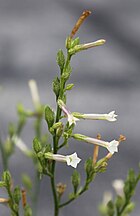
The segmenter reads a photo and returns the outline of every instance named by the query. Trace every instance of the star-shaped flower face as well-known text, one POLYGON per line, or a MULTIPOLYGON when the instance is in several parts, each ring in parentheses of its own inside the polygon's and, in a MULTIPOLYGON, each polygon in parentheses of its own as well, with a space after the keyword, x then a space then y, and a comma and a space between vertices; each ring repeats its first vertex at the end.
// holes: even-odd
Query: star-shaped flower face
POLYGON ((106 120, 111 121, 116 121, 117 119, 116 120, 117 114, 116 116, 115 111, 111 111, 110 113, 106 114, 106 120))
POLYGON ((119 142, 115 140, 114 140, 110 142, 109 143, 109 144, 107 148, 110 153, 113 154, 116 152, 118 152, 118 148, 119 142))
POLYGON ((69 165, 75 168, 76 168, 78 164, 81 160, 77 155, 76 151, 75 153, 71 154, 72 155, 67 155, 66 158, 67 165, 69 166, 69 165))

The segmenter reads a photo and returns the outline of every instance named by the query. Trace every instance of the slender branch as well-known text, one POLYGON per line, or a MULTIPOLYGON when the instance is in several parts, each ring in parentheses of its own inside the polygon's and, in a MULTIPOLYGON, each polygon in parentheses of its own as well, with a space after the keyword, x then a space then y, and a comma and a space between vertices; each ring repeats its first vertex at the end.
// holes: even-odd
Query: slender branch
POLYGON ((3 169, 4 171, 8 169, 8 163, 6 155, 4 149, 3 144, 0 138, 0 148, 2 159, 3 169))
POLYGON ((83 190, 81 190, 73 197, 67 201, 59 205, 59 208, 61 208, 67 205, 76 199, 85 192, 88 188, 88 183, 86 182, 82 189, 83 190))
MULTIPOLYGON (((52 176, 50 177, 51 181, 51 185, 53 194, 54 202, 54 216, 58 216, 59 212, 59 199, 57 195, 56 187, 55 182, 55 163, 56 165, 55 161, 52 161, 52 172, 51 170, 52 176)), ((58 150, 58 147, 59 139, 56 134, 56 130, 55 133, 53 137, 53 153, 56 154, 58 150)), ((65 82, 61 77, 60 82, 60 89, 59 98, 63 98, 64 90, 65 86, 65 82)), ((59 122, 61 115, 61 110, 59 106, 57 104, 57 108, 56 117, 55 123, 59 122)), ((71 56, 71 54, 70 56, 68 52, 67 57, 67 59, 64 67, 64 71, 68 66, 70 62, 71 56)), ((62 76, 62 72, 61 70, 61 74, 62 76)))

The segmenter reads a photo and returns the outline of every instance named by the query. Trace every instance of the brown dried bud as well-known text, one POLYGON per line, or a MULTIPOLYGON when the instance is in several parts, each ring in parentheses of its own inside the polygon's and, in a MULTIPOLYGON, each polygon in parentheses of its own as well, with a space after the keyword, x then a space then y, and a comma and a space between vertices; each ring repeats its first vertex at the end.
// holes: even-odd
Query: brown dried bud
POLYGON ((62 196, 66 189, 66 184, 60 183, 58 183, 57 186, 57 192, 59 196, 62 196))
POLYGON ((87 10, 85 10, 80 17, 73 28, 71 32, 70 37, 72 39, 80 27, 83 22, 91 13, 91 11, 87 10))
POLYGON ((118 143, 125 141, 126 141, 126 137, 125 136, 121 134, 118 140, 120 142, 118 143))
POLYGON ((26 194, 26 190, 24 189, 21 190, 22 196, 22 206, 25 207, 27 203, 26 194))

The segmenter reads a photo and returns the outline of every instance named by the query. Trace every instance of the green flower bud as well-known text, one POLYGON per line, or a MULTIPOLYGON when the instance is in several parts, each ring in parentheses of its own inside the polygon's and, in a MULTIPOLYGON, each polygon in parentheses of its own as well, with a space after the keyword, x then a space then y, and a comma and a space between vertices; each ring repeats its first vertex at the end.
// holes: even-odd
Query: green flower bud
POLYGON ((62 80, 63 78, 65 82, 68 80, 72 71, 72 69, 70 65, 70 62, 64 70, 62 76, 62 80))
POLYGON ((127 206, 124 212, 124 214, 129 214, 133 211, 135 207, 135 203, 131 202, 127 205, 127 206))
POLYGON ((114 205, 112 201, 109 201, 107 205, 108 209, 107 207, 107 215, 110 216, 114 216, 115 212, 114 205))
POLYGON ((8 133, 11 138, 15 133, 16 130, 14 124, 12 123, 11 122, 8 126, 8 133))
POLYGON ((42 147, 40 141, 37 139, 39 138, 34 138, 33 143, 33 148, 35 152, 35 153, 39 153, 42 149, 42 147))
POLYGON ((46 106, 45 109, 45 118, 47 122, 48 126, 49 130, 51 126, 52 127, 54 123, 55 115, 52 109, 48 106, 46 106))
POLYGON ((78 187, 80 183, 80 174, 75 170, 72 175, 71 177, 71 181, 74 189, 74 194, 76 194, 78 187))
POLYGON ((17 106, 17 111, 19 114, 23 114, 24 112, 24 108, 22 104, 20 102, 17 106))
POLYGON ((4 181, 0 181, 0 188, 3 187, 7 186, 6 185, 4 181))
POLYGON ((93 165, 93 161, 90 157, 85 163, 85 169, 87 176, 87 181, 90 182, 92 181, 95 173, 95 170, 93 165))
POLYGON ((32 211, 30 207, 31 206, 26 205, 24 208, 24 216, 32 216, 32 211))
POLYGON ((119 209, 123 206, 124 202, 124 199, 120 196, 118 195, 115 202, 117 210, 118 209, 119 209))
POLYGON ((74 86, 74 84, 68 84, 65 89, 65 91, 67 91, 71 90, 74 86))
POLYGON ((61 71, 63 70, 65 63, 65 57, 62 50, 60 49, 57 54, 57 56, 56 61, 59 66, 61 71))
POLYGON ((21 197, 21 191, 19 187, 16 187, 14 190, 13 194, 13 198, 16 204, 19 204, 21 197))
POLYGON ((53 90, 57 98, 58 98, 60 89, 60 81, 58 77, 57 77, 53 80, 52 87, 53 85, 53 90))
POLYGON ((69 37, 67 37, 65 43, 66 48, 69 50, 71 46, 71 38, 69 37))
POLYGON ((79 45, 80 41, 79 37, 76 38, 71 40, 71 43, 70 48, 73 48, 77 45, 79 45))
POLYGON ((4 171, 2 178, 3 180, 6 184, 6 185, 10 185, 11 183, 11 175, 9 171, 4 171))

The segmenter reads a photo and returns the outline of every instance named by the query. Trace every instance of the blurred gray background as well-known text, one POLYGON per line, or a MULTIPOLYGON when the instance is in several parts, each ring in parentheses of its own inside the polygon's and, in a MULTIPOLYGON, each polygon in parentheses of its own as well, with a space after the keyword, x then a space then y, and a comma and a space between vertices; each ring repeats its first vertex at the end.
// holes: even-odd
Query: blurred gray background
MULTIPOLYGON (((97 176, 96 180, 90 187, 89 191, 61 211, 61 216, 81 215, 92 216, 98 216, 97 204, 102 200, 103 193, 109 190, 114 191, 111 187, 112 181, 117 178, 125 179, 128 169, 133 167, 137 172, 140 159, 140 117, 139 113, 140 109, 140 0, 131 0, 100 0, 96 1, 86 0, 85 1, 73 0, 0 0, 0 132, 2 139, 6 138, 8 122, 16 122, 17 118, 16 113, 16 103, 21 102, 28 108, 32 108, 31 96, 28 87, 28 80, 33 78, 37 81, 42 103, 46 104, 49 103, 55 110, 55 101, 53 93, 51 89, 51 83, 58 70, 55 59, 57 51, 61 48, 64 50, 64 43, 67 36, 83 10, 88 9, 93 12, 90 16, 84 23, 77 34, 80 38, 82 42, 90 42, 102 38, 106 39, 106 45, 77 54, 72 60, 73 71, 70 82, 74 82, 75 88, 68 95, 68 106, 71 111, 77 111, 85 113, 106 113, 114 109, 118 115, 118 121, 114 123, 95 121, 78 121, 75 131, 76 132, 95 137, 99 131, 104 140, 108 140, 117 139, 120 134, 124 134, 127 138, 126 142, 121 144, 119 151, 110 161, 106 172, 97 176)), ((33 167, 30 161, 18 149, 10 161, 10 169, 15 179, 15 182, 20 184, 21 180, 20 176, 21 172, 27 172, 33 178, 33 167)), ((47 216, 52 216, 52 195, 49 189, 50 183, 47 177, 42 180, 38 215, 47 216)), ((77 151, 82 160, 78 168, 84 180, 83 168, 84 162, 88 157, 92 156, 93 150, 93 146, 71 140, 69 149, 65 149, 63 153, 70 153, 77 151)), ((73 169, 63 164, 57 165, 57 181, 62 181, 68 185, 67 194, 71 188, 69 177, 73 169)), ((22 135, 22 137, 30 148, 32 145, 33 133, 31 129, 33 121, 29 121, 22 135)), ((139 192, 140 188, 139 186, 137 192, 134 198, 136 202, 136 208, 131 216, 136 216, 140 215, 140 199, 139 192)), ((10 214, 6 207, 0 206, 0 216, 8 216, 10 214)), ((108 152, 100 148, 100 157, 102 157, 108 152)), ((44 123, 44 130, 48 129, 44 123)), ((0 173, 2 170, 2 165, 0 165, 0 173)), ((1 197, 5 191, 1 191, 1 197)))

